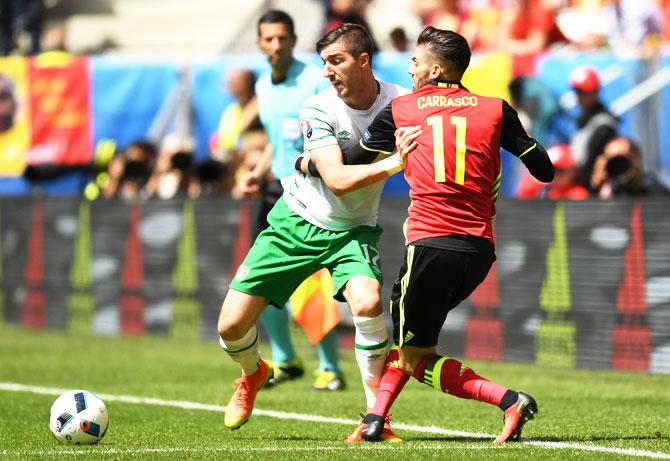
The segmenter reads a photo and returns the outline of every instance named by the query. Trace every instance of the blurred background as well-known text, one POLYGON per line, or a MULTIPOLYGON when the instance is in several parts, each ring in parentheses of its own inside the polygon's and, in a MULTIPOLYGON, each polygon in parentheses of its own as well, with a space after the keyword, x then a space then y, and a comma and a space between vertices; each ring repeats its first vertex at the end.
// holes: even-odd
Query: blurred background
MULTIPOLYGON (((0 224, 3 248, 1 320, 30 327, 73 327, 102 334, 184 331, 206 337, 215 335, 215 319, 230 276, 249 246, 254 202, 237 198, 235 180, 252 166, 267 140, 257 121, 242 125, 243 116, 254 117, 254 79, 269 66, 256 47, 257 19, 269 8, 282 8, 295 19, 298 58, 320 64, 314 44, 325 32, 346 21, 368 25, 378 46, 373 66, 379 79, 411 87, 407 70, 416 38, 425 25, 455 30, 467 37, 475 55, 463 81, 472 92, 504 98, 517 109, 527 130, 547 147, 558 174, 549 187, 532 181, 512 156, 504 152, 498 223, 498 261, 488 280, 455 318, 449 340, 454 353, 493 360, 539 361, 550 364, 670 372, 670 195, 670 0, 245 0, 0 0, 0 224), (504 325, 524 325, 511 332, 504 325)), ((389 288, 402 255, 401 225, 406 213, 408 187, 400 174, 387 181, 380 218, 385 230, 382 246, 389 288)))
MULTIPOLYGON (((179 153, 177 170, 184 173, 174 194, 229 193, 245 153, 237 137, 220 126, 221 117, 228 104, 253 99, 253 79, 267 66, 255 43, 257 18, 268 8, 282 8, 294 17, 298 39, 296 50, 301 58, 320 63, 313 46, 323 33, 346 21, 368 25, 379 48, 374 67, 379 78, 410 87, 406 70, 415 38, 426 24, 455 30, 467 37, 476 55, 464 81, 471 91, 506 98, 521 114, 528 130, 548 147, 570 144, 595 112, 606 111, 614 116, 610 129, 586 156, 600 155, 608 138, 622 136, 635 142, 645 182, 661 188, 670 182, 670 140, 661 134, 670 131, 670 72, 667 60, 669 1, 647 0, 351 0, 234 1, 196 0, 187 4, 177 0, 1 0, 0 10, 2 17, 0 83, 3 99, 3 123, 0 135, 0 195, 23 195, 40 191, 48 194, 81 195, 92 176, 110 167, 112 180, 123 172, 136 183, 125 188, 151 196, 158 195, 154 169, 169 169, 167 158, 179 153), (594 73, 590 86, 569 80, 571 70, 585 67, 594 73), (133 159, 129 172, 110 160, 119 155, 133 159), (596 92, 595 103, 582 103, 579 92, 596 92), (136 142, 146 142, 148 151, 137 158, 136 142), (234 75, 236 70, 251 70, 248 76, 234 75)), ((516 164, 505 155, 501 197, 528 197, 559 194, 560 184, 543 191, 526 183, 516 164)), ((590 184, 594 160, 583 160, 583 151, 563 153, 564 160, 575 156, 580 174, 578 180, 595 197, 599 186, 590 184)), ((387 194, 406 194, 404 182, 399 176, 388 183, 387 194)), ((103 175, 98 184, 100 194, 110 198, 120 192, 112 187, 102 194, 107 179, 103 175)), ((93 185, 88 196, 95 196, 93 185)))

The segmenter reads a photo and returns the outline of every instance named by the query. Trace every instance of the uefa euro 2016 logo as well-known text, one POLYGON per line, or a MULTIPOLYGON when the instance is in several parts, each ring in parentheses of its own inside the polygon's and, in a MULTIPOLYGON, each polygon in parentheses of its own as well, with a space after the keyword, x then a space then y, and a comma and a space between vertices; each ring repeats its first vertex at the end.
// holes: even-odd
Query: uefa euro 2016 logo
POLYGON ((307 140, 311 138, 313 131, 313 130, 308 120, 301 120, 300 123, 303 136, 304 139, 307 140))

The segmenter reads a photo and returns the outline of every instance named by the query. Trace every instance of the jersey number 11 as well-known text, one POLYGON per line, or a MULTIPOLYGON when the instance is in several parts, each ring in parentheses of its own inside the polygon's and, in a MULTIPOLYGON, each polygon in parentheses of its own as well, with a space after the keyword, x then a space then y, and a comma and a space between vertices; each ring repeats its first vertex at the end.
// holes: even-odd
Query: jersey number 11
MULTIPOLYGON (((432 128, 435 180, 442 183, 446 181, 445 150, 444 147, 444 127, 443 116, 439 115, 432 115, 425 120, 432 128)), ((458 184, 464 184, 465 176, 466 134, 466 118, 461 116, 450 116, 450 123, 456 127, 455 140, 455 168, 454 181, 458 184)))

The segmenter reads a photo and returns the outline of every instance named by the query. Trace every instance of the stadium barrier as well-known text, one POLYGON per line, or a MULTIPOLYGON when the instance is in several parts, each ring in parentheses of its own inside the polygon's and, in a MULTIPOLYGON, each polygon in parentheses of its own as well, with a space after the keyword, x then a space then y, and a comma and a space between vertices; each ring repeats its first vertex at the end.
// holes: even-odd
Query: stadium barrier
MULTIPOLYGON (((556 367, 624 370, 670 374, 670 217, 665 200, 560 202, 501 200, 497 206, 497 261, 486 280, 470 298, 449 314, 439 345, 451 355, 495 361, 529 362, 556 367)), ((152 334, 215 339, 217 314, 229 283, 250 244, 255 204, 222 199, 127 202, 113 200, 90 202, 64 198, 7 198, 0 200, 0 227, 3 252, 1 264, 0 322, 30 329, 56 329, 96 335, 133 335, 152 334)), ((384 229, 380 245, 385 271, 384 299, 388 300, 392 283, 404 254, 402 227, 408 204, 406 198, 384 197, 379 221, 384 229)))

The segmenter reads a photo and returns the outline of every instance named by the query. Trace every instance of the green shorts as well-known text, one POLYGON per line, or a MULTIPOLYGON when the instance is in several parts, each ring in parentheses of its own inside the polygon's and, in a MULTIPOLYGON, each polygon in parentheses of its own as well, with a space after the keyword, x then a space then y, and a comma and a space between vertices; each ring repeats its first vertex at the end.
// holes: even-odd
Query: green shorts
POLYGON ((379 226, 359 226, 346 231, 330 231, 311 224, 295 213, 280 199, 268 215, 269 227, 259 234, 232 281, 229 288, 246 293, 265 297, 269 299, 271 304, 281 308, 301 283, 315 272, 326 267, 331 274, 335 287, 335 300, 344 301, 342 291, 348 280, 355 276, 366 276, 382 282, 383 278, 380 255, 377 246, 382 230, 379 226))

